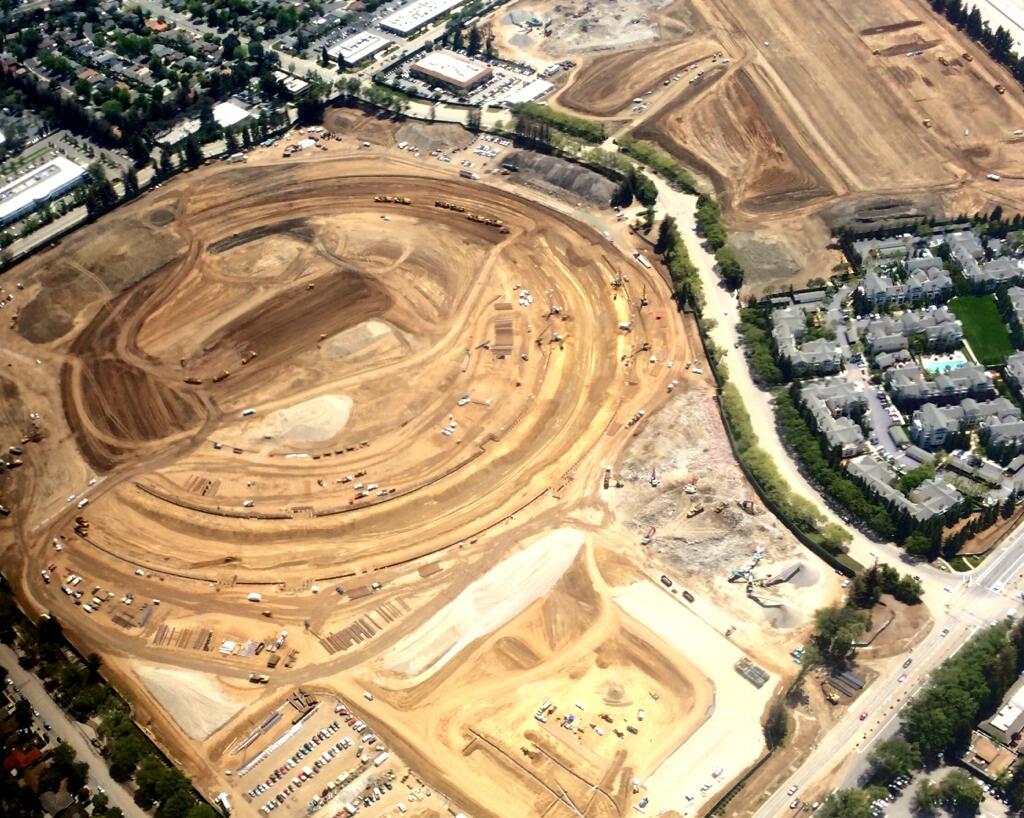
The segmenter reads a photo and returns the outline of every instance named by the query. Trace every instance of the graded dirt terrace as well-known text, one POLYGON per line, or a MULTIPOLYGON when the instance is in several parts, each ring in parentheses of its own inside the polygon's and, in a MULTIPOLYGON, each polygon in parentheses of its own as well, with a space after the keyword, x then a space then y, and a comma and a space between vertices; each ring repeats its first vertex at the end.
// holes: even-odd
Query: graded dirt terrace
POLYGON ((481 202, 472 186, 440 178, 424 183, 403 174, 362 177, 339 162, 315 188, 285 167, 226 172, 234 194, 227 198, 213 179, 187 197, 159 196, 153 206, 176 214, 162 229, 180 235, 182 255, 91 317, 72 344, 61 382, 65 410, 88 464, 100 471, 136 461, 180 441, 189 451, 113 488, 90 509, 90 542, 140 565, 208 578, 260 580, 273 568, 276 581, 308 579, 310 562, 320 577, 403 561, 450 543, 536 497, 603 433, 618 410, 616 366, 630 343, 617 324, 631 319, 628 302, 613 300, 607 281, 633 271, 621 255, 594 233, 582 238, 555 212, 538 219, 535 206, 491 190, 481 202), (220 550, 229 569, 224 575, 194 570, 220 550), (373 202, 376 195, 411 197, 411 205, 373 202), (466 218, 476 212, 503 221, 502 229, 466 218), (175 548, 169 554, 154 523, 173 533, 175 548), (449 199, 466 212, 436 207, 449 199), (423 521, 425 503, 440 513, 423 521), (155 536, 139 543, 140 526, 155 536))
MULTIPOLYGON (((748 560, 756 540, 777 560, 792 560, 799 547, 769 515, 711 511, 691 521, 680 480, 698 481, 700 497, 734 499, 751 493, 731 461, 693 324, 677 313, 663 277, 630 255, 651 250, 605 208, 584 209, 491 173, 482 181, 459 180, 453 167, 386 148, 359 149, 362 137, 284 161, 277 150, 256 151, 245 166, 218 164, 181 176, 17 268, 19 318, 0 327, 7 365, 0 374, 2 443, 24 445, 24 467, 0 476, 3 502, 15 511, 0 524, 6 569, 30 609, 55 613, 76 645, 102 654, 108 676, 131 696, 136 717, 207 794, 230 792, 236 815, 258 818, 268 796, 248 793, 330 720, 339 694, 394 755, 379 769, 359 739, 275 815, 299 818, 310 796, 347 769, 357 776, 324 807, 334 811, 393 769, 411 814, 622 816, 646 794, 661 807, 683 809, 680 775, 695 792, 716 765, 729 764, 706 800, 758 756, 764 699, 792 670, 785 653, 804 617, 770 618, 727 583, 725 566, 748 560), (739 686, 737 740, 715 741, 714 696, 739 686), (733 668, 739 656, 765 667, 771 681, 757 693, 733 668), (645 553, 638 535, 656 519, 668 534, 645 553), (678 594, 684 581, 699 597, 693 607, 678 594), (672 591, 657 582, 664 570, 679 581, 672 591), (701 630, 692 645, 667 635, 701 630), (652 462, 665 482, 659 490, 649 483, 652 462), (316 702, 296 716, 295 696, 316 702), (249 684, 252 673, 269 675, 267 686, 249 684)), ((786 601, 814 604, 835 594, 835 578, 824 574, 810 595, 794 587, 786 601)))
POLYGON ((664 23, 660 39, 644 48, 592 53, 581 51, 580 64, 554 103, 585 115, 619 120, 614 130, 655 142, 710 181, 726 209, 751 285, 758 291, 825 275, 840 258, 827 250, 829 227, 844 221, 866 225, 930 214, 938 216, 989 209, 998 203, 1013 211, 1024 209, 1024 140, 1014 132, 1024 127, 1024 95, 1011 76, 921 0, 890 0, 870 4, 769 0, 730 0, 721 4, 700 0, 683 12, 674 5, 658 13, 661 19, 684 21, 693 33, 682 38, 664 23), (692 60, 698 68, 674 81, 671 66, 692 60), (632 98, 642 96, 649 107, 638 113, 630 109, 632 98), (701 58, 719 49, 728 63, 701 58), (761 248, 746 250, 752 238, 761 248), (692 83, 695 71, 706 72, 692 83))

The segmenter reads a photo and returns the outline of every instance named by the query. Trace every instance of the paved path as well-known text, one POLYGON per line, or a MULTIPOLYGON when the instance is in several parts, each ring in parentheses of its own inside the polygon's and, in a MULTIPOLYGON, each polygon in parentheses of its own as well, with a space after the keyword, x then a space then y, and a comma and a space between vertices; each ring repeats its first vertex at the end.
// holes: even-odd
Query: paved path
POLYGON ((15 652, 6 645, 0 644, 0 662, 8 671, 11 678, 35 710, 39 712, 39 730, 44 720, 53 727, 51 735, 60 737, 75 750, 78 760, 86 762, 89 766, 87 784, 94 793, 101 786, 106 793, 111 806, 119 807, 127 818, 152 818, 149 814, 136 805, 131 794, 122 785, 111 778, 106 761, 91 744, 78 724, 69 718, 44 688, 41 680, 36 675, 21 668, 18 664, 15 652))

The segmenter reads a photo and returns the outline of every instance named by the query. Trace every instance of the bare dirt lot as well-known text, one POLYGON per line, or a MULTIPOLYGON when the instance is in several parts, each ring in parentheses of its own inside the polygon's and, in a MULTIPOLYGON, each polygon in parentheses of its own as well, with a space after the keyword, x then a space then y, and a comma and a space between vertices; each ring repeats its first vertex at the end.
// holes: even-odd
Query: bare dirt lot
MULTIPOLYGON (((107 674, 131 695, 136 716, 207 793, 231 792, 239 816, 268 815, 270 798, 291 814, 352 803, 371 814, 393 814, 400 800, 411 814, 622 815, 647 794, 659 808, 687 811, 680 792, 667 784, 696 746, 729 751, 709 721, 716 690, 746 690, 733 665, 742 657, 765 669, 772 689, 792 671, 784 652, 803 635, 806 610, 835 595, 834 576, 809 570, 782 595, 792 615, 769 617, 725 579, 724 567, 751 559, 750 537, 765 541, 765 565, 784 566, 800 551, 766 516, 713 510, 691 525, 682 481, 693 471, 706 501, 750 494, 730 459, 704 371, 694 326, 676 311, 664 278, 631 258, 634 240, 608 209, 586 206, 566 186, 557 197, 496 174, 469 182, 435 160, 397 151, 395 123, 332 112, 333 128, 351 126, 356 136, 286 161, 277 149, 256 151, 246 165, 218 164, 174 180, 20 266, 19 320, 0 328, 5 353, 0 442, 25 446, 23 468, 0 476, 3 503, 15 510, 2 524, 5 568, 32 609, 52 611, 81 648, 101 652, 107 674), (668 637, 657 604, 691 617, 657 582, 662 570, 692 582, 706 635, 690 643, 668 637), (339 694, 359 706, 376 739, 352 750, 304 736, 330 726, 329 702, 339 694), (277 799, 297 773, 287 765, 301 743, 315 743, 322 769, 277 799), (243 767, 263 752, 272 788, 252 794, 243 767), (662 532, 645 553, 639 536, 653 519, 662 532), (654 450, 665 484, 644 487, 654 450), (703 581, 715 550, 724 570, 703 581), (377 765, 382 743, 395 758, 377 765)), ((765 696, 748 696, 733 709, 747 756, 755 757, 765 696)), ((465 133, 417 126, 401 138, 468 145, 465 133)), ((736 766, 703 795, 725 787, 736 766)))
MULTIPOLYGON (((731 0, 718 4, 698 0, 685 15, 690 37, 666 37, 640 51, 627 49, 584 60, 556 102, 588 115, 607 116, 617 109, 637 136, 656 142, 710 180, 723 200, 730 225, 749 242, 760 237, 785 246, 801 268, 787 277, 796 284, 827 273, 838 258, 826 251, 827 228, 840 219, 867 221, 914 212, 939 214, 990 208, 997 203, 1016 211, 1024 206, 1024 145, 1014 133, 1024 122, 1024 100, 1016 83, 971 42, 933 13, 923 0, 895 0, 866 4, 731 0), (664 73, 691 44, 695 61, 710 37, 730 59, 728 66, 701 61, 705 75, 697 83, 675 82, 663 88, 664 73), (651 90, 649 106, 639 113, 628 111, 628 101, 651 90), (986 179, 989 172, 1002 176, 1002 182, 986 179), (997 83, 1010 89, 1001 95, 994 90, 997 83), (624 68, 643 65, 642 73, 624 68)), ((786 283, 786 264, 758 264, 757 250, 746 255, 753 288, 786 283)), ((677 14, 673 5, 662 16, 677 14)))

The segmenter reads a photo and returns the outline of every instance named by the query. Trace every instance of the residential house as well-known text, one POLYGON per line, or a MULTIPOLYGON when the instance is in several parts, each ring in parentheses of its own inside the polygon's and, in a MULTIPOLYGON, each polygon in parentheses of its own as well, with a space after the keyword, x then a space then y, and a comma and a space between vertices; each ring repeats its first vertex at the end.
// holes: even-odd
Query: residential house
POLYGON ((852 457, 865 452, 866 443, 862 429, 856 421, 863 415, 867 408, 867 402, 862 391, 843 378, 836 377, 807 382, 801 387, 800 398, 813 417, 819 433, 823 435, 831 448, 839 452, 842 458, 852 457))
POLYGON ((965 398, 986 399, 995 397, 996 392, 992 377, 980 364, 969 364, 929 377, 923 368, 914 363, 887 369, 885 376, 894 401, 902 406, 912 407, 931 402, 942 405, 959 402, 965 398))
POLYGON ((1005 379, 1017 390, 1018 394, 1024 394, 1024 351, 1015 353, 1008 357, 1005 365, 1003 374, 1005 379))
POLYGON ((1017 283, 1021 279, 1022 273, 1020 262, 1009 257, 1004 256, 979 264, 975 263, 969 268, 965 266, 964 272, 973 292, 990 293, 1003 286, 1017 283))
POLYGON ((838 373, 842 367, 843 360, 841 347, 835 342, 822 337, 801 343, 801 339, 807 334, 807 315, 800 307, 793 306, 772 311, 773 328, 772 333, 778 357, 782 362, 786 363, 794 376, 823 375, 838 373))

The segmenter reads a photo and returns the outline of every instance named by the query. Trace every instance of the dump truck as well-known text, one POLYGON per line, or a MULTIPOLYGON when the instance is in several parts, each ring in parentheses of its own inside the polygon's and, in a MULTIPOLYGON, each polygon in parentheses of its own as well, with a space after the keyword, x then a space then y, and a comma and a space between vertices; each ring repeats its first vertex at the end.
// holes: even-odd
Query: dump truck
POLYGON ((271 678, 265 674, 250 673, 249 682, 255 684, 267 684, 271 678))
POLYGON ((689 508, 686 514, 686 518, 691 518, 696 516, 704 511, 704 507, 703 503, 699 503, 689 508))

